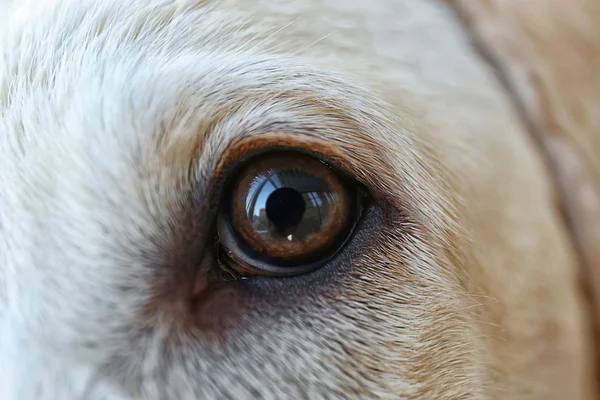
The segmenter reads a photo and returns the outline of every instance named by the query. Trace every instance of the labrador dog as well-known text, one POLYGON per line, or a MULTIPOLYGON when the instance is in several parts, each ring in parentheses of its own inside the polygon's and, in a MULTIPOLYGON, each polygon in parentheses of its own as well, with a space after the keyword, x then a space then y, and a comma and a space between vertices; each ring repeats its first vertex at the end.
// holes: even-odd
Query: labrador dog
POLYGON ((0 396, 3 400, 248 399, 370 399, 598 399, 596 341, 600 289, 599 208, 600 7, 592 0, 557 1, 327 0, 0 0, 0 396))

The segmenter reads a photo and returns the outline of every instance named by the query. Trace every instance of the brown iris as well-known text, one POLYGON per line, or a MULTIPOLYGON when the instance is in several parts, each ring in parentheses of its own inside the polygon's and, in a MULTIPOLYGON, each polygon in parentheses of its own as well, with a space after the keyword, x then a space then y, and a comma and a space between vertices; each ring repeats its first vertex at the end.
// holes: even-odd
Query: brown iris
POLYGON ((264 156, 249 163, 236 177, 230 187, 231 200, 222 205, 219 221, 220 257, 223 264, 242 275, 291 275, 309 271, 316 268, 333 255, 343 244, 351 232, 360 211, 359 191, 346 179, 341 177, 324 163, 311 157, 291 152, 264 156))

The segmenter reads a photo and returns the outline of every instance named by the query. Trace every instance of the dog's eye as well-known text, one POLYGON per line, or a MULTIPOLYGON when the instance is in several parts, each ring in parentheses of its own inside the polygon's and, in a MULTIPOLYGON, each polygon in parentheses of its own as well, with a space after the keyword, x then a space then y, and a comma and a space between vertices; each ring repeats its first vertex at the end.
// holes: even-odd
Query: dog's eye
POLYGON ((337 253, 349 237, 360 215, 362 191, 358 186, 317 159, 296 153, 279 153, 260 157, 250 162, 230 182, 220 208, 218 226, 220 247, 219 256, 221 266, 244 276, 261 275, 280 276, 300 274, 317 268, 337 253))

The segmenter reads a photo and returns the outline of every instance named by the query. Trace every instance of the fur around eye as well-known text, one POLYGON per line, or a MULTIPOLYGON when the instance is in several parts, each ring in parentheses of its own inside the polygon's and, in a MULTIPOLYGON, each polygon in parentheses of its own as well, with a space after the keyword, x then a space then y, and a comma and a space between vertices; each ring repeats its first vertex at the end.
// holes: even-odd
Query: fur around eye
POLYGON ((358 186, 317 159, 294 152, 284 152, 264 155, 249 162, 232 179, 221 202, 218 227, 221 265, 244 276, 259 275, 283 276, 304 273, 319 267, 338 252, 350 236, 361 213, 361 192, 358 186))

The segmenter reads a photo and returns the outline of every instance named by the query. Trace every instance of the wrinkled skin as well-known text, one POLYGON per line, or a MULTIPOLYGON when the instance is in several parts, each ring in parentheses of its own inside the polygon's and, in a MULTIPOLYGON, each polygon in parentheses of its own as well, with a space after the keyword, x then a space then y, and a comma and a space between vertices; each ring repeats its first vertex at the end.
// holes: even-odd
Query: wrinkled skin
POLYGON ((248 398, 592 399, 595 391, 590 313, 579 283, 580 263, 572 235, 556 205, 561 193, 510 96, 482 56, 470 44, 469 35, 449 4, 431 0, 178 1, 174 0, 6 0, 0 4, 0 371, 1 399, 139 399, 248 398), (310 274, 287 278, 262 278, 225 282, 212 279, 218 266, 214 247, 216 210, 227 193, 221 182, 246 155, 283 146, 318 154, 365 186, 372 197, 351 239, 337 256, 310 274))

